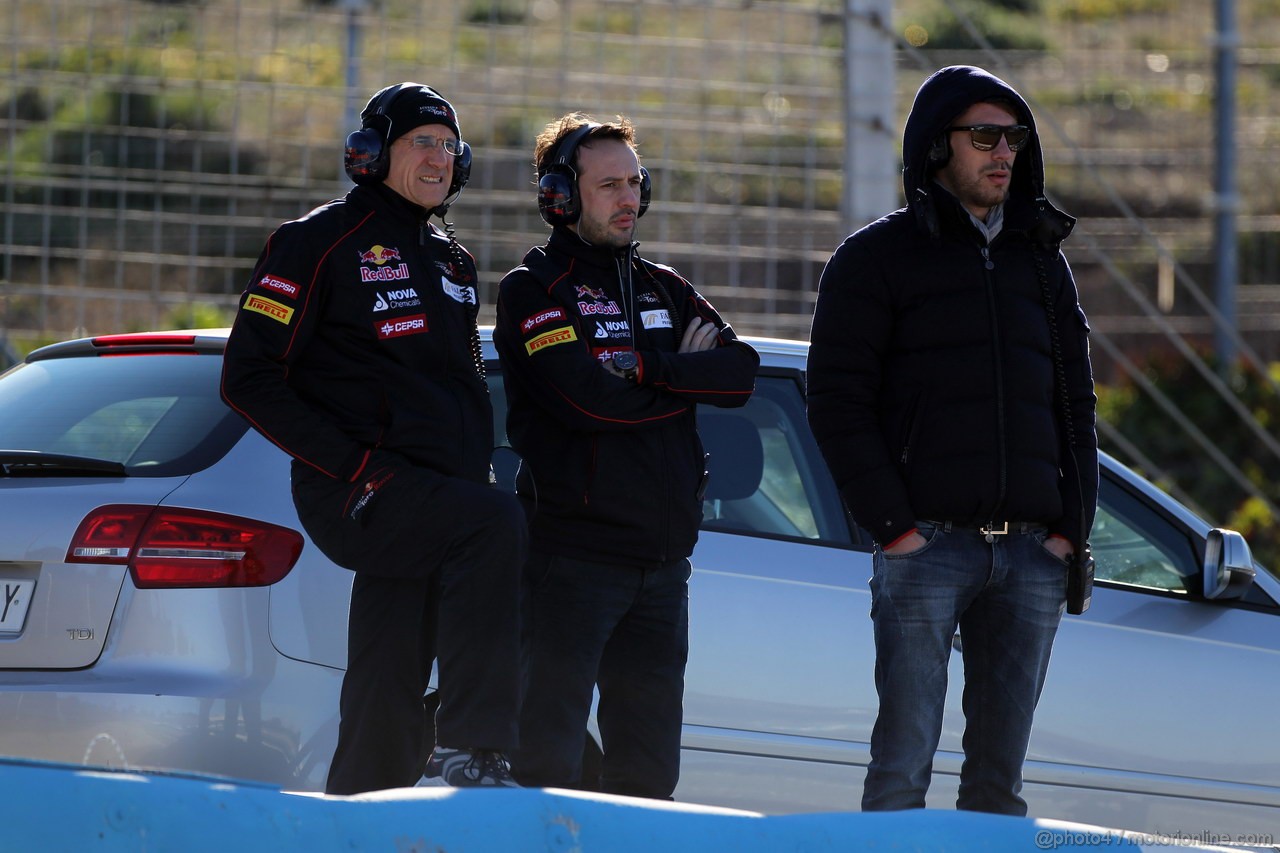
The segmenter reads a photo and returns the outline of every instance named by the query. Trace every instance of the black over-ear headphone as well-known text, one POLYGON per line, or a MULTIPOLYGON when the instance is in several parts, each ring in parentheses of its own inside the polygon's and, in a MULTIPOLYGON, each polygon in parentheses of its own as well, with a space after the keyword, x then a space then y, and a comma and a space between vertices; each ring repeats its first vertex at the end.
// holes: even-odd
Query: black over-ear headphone
MULTIPOLYGON (((545 222, 553 226, 567 226, 577 222, 581 214, 581 201, 577 191, 577 174, 572 165, 573 158, 582 140, 601 125, 594 123, 587 123, 565 136, 557 146, 555 158, 540 177, 538 185, 538 204, 540 213, 545 222)), ((641 180, 640 195, 637 218, 644 215, 648 208, 651 196, 651 180, 646 168, 640 167, 641 180)))
POLYGON ((939 168, 945 165, 949 160, 951 156, 951 151, 947 132, 943 131, 939 136, 935 138, 928 153, 928 158, 930 165, 939 168))
MULTIPOLYGON (((392 125, 387 113, 399 94, 407 89, 426 90, 429 95, 446 101, 431 87, 416 83, 405 82, 384 88, 374 95, 361 114, 362 128, 348 135, 344 152, 344 168, 349 178, 356 184, 366 185, 379 183, 386 179, 390 164, 389 146, 386 141, 392 125)), ((462 140, 460 153, 454 157, 452 178, 443 207, 447 209, 468 182, 472 163, 472 152, 469 144, 462 140)))

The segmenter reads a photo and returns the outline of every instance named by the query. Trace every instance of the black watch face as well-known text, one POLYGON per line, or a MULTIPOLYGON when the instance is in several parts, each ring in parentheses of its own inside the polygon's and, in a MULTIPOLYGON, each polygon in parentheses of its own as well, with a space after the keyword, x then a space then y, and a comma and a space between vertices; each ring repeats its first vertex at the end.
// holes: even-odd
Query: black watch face
POLYGON ((613 364, 618 369, 624 371, 635 369, 638 364, 638 356, 633 352, 621 352, 612 357, 613 364))

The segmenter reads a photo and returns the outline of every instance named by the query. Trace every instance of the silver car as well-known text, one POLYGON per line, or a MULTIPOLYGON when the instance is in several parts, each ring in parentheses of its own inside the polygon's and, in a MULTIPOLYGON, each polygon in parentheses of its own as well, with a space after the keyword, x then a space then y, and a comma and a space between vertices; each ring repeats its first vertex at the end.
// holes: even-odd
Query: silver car
MULTIPOLYGON (((0 378, 0 754, 94 766, 167 769, 266 781, 291 789, 322 789, 335 739, 351 574, 328 562, 302 533, 288 494, 288 458, 222 406, 217 389, 226 331, 97 337, 43 347, 0 378)), ((1241 536, 1215 528, 1105 455, 1099 513, 1092 535, 1099 576, 1090 611, 1063 621, 1031 745, 1024 793, 1035 816, 1170 834, 1272 832, 1280 823, 1280 743, 1267 716, 1280 700, 1280 582, 1254 563, 1241 536)), ((848 521, 805 422, 802 387, 806 344, 753 338, 763 358, 756 393, 743 410, 703 410, 699 423, 713 469, 694 566, 680 799, 773 813, 856 809, 876 705, 869 606, 870 545, 848 521)), ((962 712, 952 689, 929 805, 952 808, 961 758, 962 712)), ((490 376, 499 428, 505 416, 500 366, 492 362, 490 376)), ((951 683, 962 682, 957 654, 951 683)))

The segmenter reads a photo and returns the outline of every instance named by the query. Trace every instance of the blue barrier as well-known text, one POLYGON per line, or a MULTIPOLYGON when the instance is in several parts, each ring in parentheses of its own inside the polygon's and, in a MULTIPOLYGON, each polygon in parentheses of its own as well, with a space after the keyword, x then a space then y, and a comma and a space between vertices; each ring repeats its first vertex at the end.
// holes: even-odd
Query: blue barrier
POLYGON ((920 851, 924 853, 971 851, 1099 850, 1216 849, 1186 844, 1185 838, 1169 844, 1082 825, 940 810, 872 814, 834 813, 767 816, 751 812, 556 790, 525 789, 479 790, 437 788, 399 789, 349 797, 287 792, 268 785, 152 772, 102 771, 70 766, 0 759, 0 852, 164 851, 242 853, 258 851, 387 851, 391 853, 515 853, 526 850, 553 853, 709 853, 816 853, 820 851, 920 851))

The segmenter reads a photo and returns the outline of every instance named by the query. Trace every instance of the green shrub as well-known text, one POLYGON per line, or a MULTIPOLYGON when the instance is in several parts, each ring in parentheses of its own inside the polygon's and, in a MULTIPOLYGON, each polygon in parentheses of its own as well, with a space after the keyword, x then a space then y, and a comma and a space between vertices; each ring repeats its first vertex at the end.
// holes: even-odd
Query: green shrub
MULTIPOLYGON (((1191 437, 1171 423, 1169 417, 1150 395, 1128 382, 1115 387, 1098 387, 1099 415, 1141 449, 1145 455, 1164 470, 1209 516, 1209 522, 1234 528, 1248 537, 1256 560, 1280 574, 1280 520, 1270 514, 1261 500, 1249 494, 1216 464, 1191 437)), ((1185 358, 1150 360, 1142 370, 1154 386, 1175 402, 1181 411, 1230 459, 1237 464, 1254 487, 1274 505, 1280 503, 1280 458, 1224 401, 1208 381, 1185 358)), ((1270 380, 1240 362, 1229 371, 1226 382, 1261 427, 1274 435, 1280 425, 1280 399, 1271 384, 1280 381, 1280 364, 1272 365, 1270 380)), ((1101 448, 1124 460, 1125 452, 1101 437, 1101 448)))

